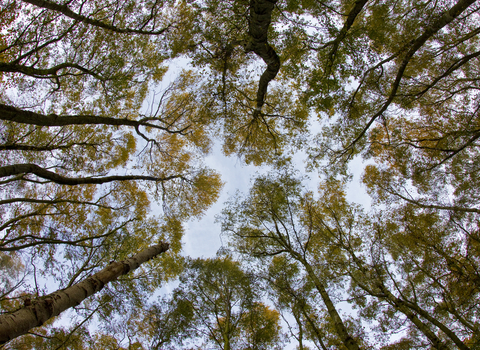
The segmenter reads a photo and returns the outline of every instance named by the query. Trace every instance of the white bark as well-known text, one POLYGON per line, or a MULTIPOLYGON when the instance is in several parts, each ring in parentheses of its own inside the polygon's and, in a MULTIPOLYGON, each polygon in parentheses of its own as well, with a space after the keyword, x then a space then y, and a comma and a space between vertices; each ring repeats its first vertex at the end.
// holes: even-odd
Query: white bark
POLYGON ((83 300, 99 291, 108 283, 117 279, 118 277, 136 269, 143 263, 168 250, 170 244, 166 243, 162 243, 150 247, 130 258, 120 262, 114 262, 95 274, 76 284, 66 289, 60 290, 34 301, 29 305, 18 310, 13 313, 0 316, 0 344, 5 343, 17 337, 26 333, 32 328, 40 326, 49 319, 58 315, 65 310, 71 307, 79 305, 83 300))

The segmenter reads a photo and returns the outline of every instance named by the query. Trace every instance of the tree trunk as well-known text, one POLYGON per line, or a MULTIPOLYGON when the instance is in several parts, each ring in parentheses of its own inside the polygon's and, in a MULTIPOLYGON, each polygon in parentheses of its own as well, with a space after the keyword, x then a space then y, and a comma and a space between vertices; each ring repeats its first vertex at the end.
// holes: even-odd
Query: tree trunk
POLYGON ((259 114, 263 105, 269 82, 275 78, 280 68, 280 59, 275 51, 268 43, 267 38, 268 30, 271 20, 271 14, 276 4, 277 0, 251 0, 250 5, 249 30, 250 41, 246 48, 246 51, 252 51, 264 60, 267 65, 266 69, 261 76, 257 93, 257 101, 256 113, 259 114))
POLYGON ((347 329, 343 322, 334 305, 325 287, 316 275, 309 263, 302 258, 297 256, 297 260, 301 262, 305 268, 309 277, 311 278, 315 286, 327 308, 328 313, 334 323, 335 329, 339 337, 347 349, 352 350, 359 350, 360 348, 355 339, 349 334, 347 329))
POLYGON ((166 243, 161 243, 146 249, 132 257, 120 262, 114 262, 110 264, 102 270, 80 282, 63 290, 59 290, 46 296, 34 301, 29 305, 22 308, 13 313, 0 316, 0 344, 3 344, 17 337, 26 333, 32 328, 40 326, 49 319, 58 315, 69 308, 79 305, 86 298, 100 291, 104 285, 137 268, 143 263, 168 250, 170 244, 166 243))

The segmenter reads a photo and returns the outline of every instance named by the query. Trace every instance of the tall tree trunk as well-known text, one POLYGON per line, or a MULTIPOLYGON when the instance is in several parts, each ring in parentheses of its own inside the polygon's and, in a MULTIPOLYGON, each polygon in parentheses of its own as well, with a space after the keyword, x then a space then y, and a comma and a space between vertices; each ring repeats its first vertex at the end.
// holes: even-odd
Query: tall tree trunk
POLYGON ((32 328, 40 326, 49 319, 60 314, 67 309, 80 304, 83 300, 99 291, 108 283, 127 273, 136 269, 143 263, 168 250, 170 244, 166 243, 161 243, 150 247, 137 254, 132 257, 120 262, 114 262, 110 264, 102 270, 80 282, 63 290, 59 290, 44 297, 31 302, 31 304, 20 309, 13 313, 0 316, 0 344, 3 344, 17 337, 26 333, 32 328))
POLYGON ((298 255, 296 257, 298 261, 302 263, 306 270, 308 275, 312 280, 315 286, 327 308, 328 313, 334 324, 337 334, 347 349, 352 350, 359 350, 360 348, 358 344, 354 338, 348 333, 348 331, 336 309, 332 300, 331 300, 325 287, 316 275, 313 269, 309 263, 298 255))
POLYGON ((252 51, 264 60, 267 66, 260 79, 257 94, 257 106, 254 114, 259 114, 263 105, 269 82, 275 78, 280 68, 280 59, 276 52, 268 43, 267 38, 268 30, 271 20, 271 15, 277 1, 278 0, 250 0, 249 32, 250 40, 246 48, 246 51, 252 51))

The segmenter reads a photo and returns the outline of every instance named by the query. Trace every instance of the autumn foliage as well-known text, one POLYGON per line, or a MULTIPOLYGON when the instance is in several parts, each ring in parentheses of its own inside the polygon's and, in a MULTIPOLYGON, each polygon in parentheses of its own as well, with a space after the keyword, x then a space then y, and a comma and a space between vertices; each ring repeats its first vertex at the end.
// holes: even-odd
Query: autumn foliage
POLYGON ((193 349, 254 350, 282 348, 289 342, 299 349, 475 349, 479 347, 480 240, 479 215, 480 161, 477 153, 480 135, 478 0, 411 1, 407 0, 290 0, 188 1, 0 0, 0 334, 3 320, 33 305, 50 305, 51 293, 69 290, 112 264, 146 251, 147 247, 169 243, 169 249, 132 272, 119 275, 66 311, 66 317, 41 319, 41 326, 3 345, 3 349, 193 349), (247 192, 233 195, 217 216, 224 244, 215 258, 192 259, 181 254, 185 224, 201 217, 217 201, 226 178, 204 164, 215 146, 244 163, 263 167, 247 192), (365 208, 348 200, 350 192, 365 189, 371 201, 365 208), (176 280, 170 294, 159 296, 162 285, 176 280))

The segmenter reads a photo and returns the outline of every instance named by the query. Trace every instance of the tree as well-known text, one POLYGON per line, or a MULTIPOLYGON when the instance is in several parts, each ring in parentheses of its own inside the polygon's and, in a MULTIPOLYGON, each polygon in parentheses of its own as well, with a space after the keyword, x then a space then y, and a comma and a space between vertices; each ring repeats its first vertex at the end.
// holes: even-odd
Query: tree
POLYGON ((126 305, 114 302, 122 288, 129 296, 122 298, 139 308, 145 293, 151 292, 165 280, 177 274, 183 221, 201 214, 217 198, 221 185, 219 175, 201 165, 201 156, 208 150, 210 142, 206 129, 196 127, 204 122, 191 90, 196 83, 188 71, 154 97, 149 110, 142 107, 150 87, 160 81, 167 69, 161 63, 168 57, 167 48, 161 45, 169 28, 183 16, 165 4, 105 3, 79 2, 66 5, 50 2, 7 2, 2 3, 1 20, 7 34, 1 33, 0 68, 2 82, 0 136, 0 183, 2 194, 0 202, 0 250, 7 261, 23 262, 23 280, 7 279, 11 287, 2 292, 2 313, 14 312, 22 303, 22 298, 36 299, 46 293, 41 276, 55 281, 59 289, 70 287, 110 261, 120 260, 159 241, 168 241, 172 247, 165 257, 131 279, 122 278, 123 287, 114 284, 89 300, 85 309, 76 308, 88 320, 93 319, 88 309, 96 310, 100 318, 122 310, 126 305), (163 208, 151 208, 152 201, 163 208), (103 301, 110 298, 115 307, 103 301))
MULTIPOLYGON (((369 135, 375 136, 378 131, 398 135, 390 120, 417 120, 429 129, 435 113, 444 114, 444 120, 474 113, 475 106, 461 102, 469 99, 475 88, 470 67, 477 54, 475 47, 476 38, 475 15, 478 4, 473 1, 461 1, 438 4, 430 2, 403 2, 396 7, 392 3, 368 4, 359 0, 349 13, 355 15, 352 26, 348 16, 344 26, 335 39, 316 49, 321 53, 331 49, 331 55, 319 56, 319 68, 312 70, 310 81, 313 88, 309 95, 315 102, 325 98, 328 103, 318 104, 320 111, 327 112, 331 108, 342 117, 327 129, 321 138, 320 150, 326 151, 325 155, 334 159, 346 159, 359 152, 369 144, 369 135), (401 117, 396 117, 395 108, 402 110, 401 117), (366 6, 359 14, 358 8, 362 3, 366 6), (331 79, 331 84, 325 83, 325 79, 331 79), (354 87, 347 82, 355 81, 354 87)), ((410 144, 414 149, 425 137, 413 138, 410 144)), ((457 140, 468 148, 468 137, 463 141, 457 140)))
POLYGON ((280 329, 278 312, 260 302, 259 297, 259 287, 256 281, 243 270, 238 262, 233 261, 229 256, 219 256, 214 259, 197 259, 187 262, 186 270, 180 277, 180 284, 173 292, 171 298, 164 299, 156 306, 152 310, 154 341, 152 347, 158 349, 170 346, 186 348, 200 344, 209 344, 215 348, 226 350, 233 349, 257 350, 266 349, 274 349, 280 346, 280 329))
MULTIPOLYGON (((475 70, 477 31, 475 20, 478 3, 459 1, 444 3, 439 6, 431 2, 402 3, 399 7, 382 4, 389 12, 376 8, 376 4, 368 4, 349 34, 353 40, 344 52, 346 58, 337 60, 351 70, 342 77, 354 80, 355 85, 341 84, 345 88, 335 91, 325 81, 324 71, 318 68, 316 79, 321 94, 311 93, 313 99, 323 98, 332 103, 319 105, 327 115, 329 107, 338 114, 337 120, 328 126, 319 138, 320 147, 312 153, 316 161, 325 157, 331 160, 325 170, 331 174, 344 172, 347 159, 360 152, 375 163, 366 168, 364 182, 374 199, 382 219, 371 218, 377 226, 370 242, 377 250, 368 265, 379 270, 381 283, 393 283, 382 293, 375 287, 363 285, 371 293, 396 298, 387 299, 390 307, 405 315, 414 313, 433 330, 440 329, 443 333, 428 336, 430 343, 454 343, 457 347, 474 346, 477 332, 454 311, 446 318, 430 300, 450 299, 454 310, 462 304, 476 303, 476 277, 467 275, 466 271, 478 271, 478 260, 475 253, 478 211, 476 207, 477 150, 476 121, 478 105, 474 100, 476 85, 475 70), (464 284, 455 279, 457 286, 462 286, 462 302, 454 296, 458 294, 446 280, 462 265, 464 284), (365 34, 367 41, 354 40, 365 34), (395 265, 390 263, 390 256, 396 257, 395 265), (406 303, 411 310, 400 311, 406 303), (457 247, 472 247, 462 252, 457 247), (415 25, 420 22, 428 24, 423 27, 415 25), (399 271, 404 271, 399 279, 399 271)), ((430 331, 417 321, 417 327, 422 327, 424 336, 430 331)), ((342 68, 330 72, 343 74, 342 68)), ((339 83, 338 74, 332 81, 339 83)), ((369 239, 365 232, 362 239, 369 239)))
POLYGON ((388 305, 407 316, 428 339, 439 348, 447 348, 453 344, 462 349, 474 348, 478 337, 476 330, 464 321, 477 317, 470 313, 471 307, 478 302, 478 295, 475 269, 476 253, 471 252, 463 253, 458 249, 465 241, 459 231, 459 227, 446 224, 436 213, 422 213, 413 211, 408 206, 399 213, 390 210, 390 219, 382 217, 374 221, 370 234, 364 234, 365 239, 370 236, 371 245, 369 261, 365 261, 347 247, 357 267, 363 276, 358 279, 354 275, 354 285, 371 295, 386 301, 388 305), (448 303, 451 311, 446 312, 444 302, 448 303), (435 328, 442 332, 435 335, 435 328), (461 312, 465 317, 460 316, 459 310, 465 310, 461 312), (458 274, 457 269, 465 271, 458 274), (470 275, 466 271, 470 271, 474 274, 470 275))
POLYGON ((271 269, 268 278, 274 297, 286 307, 290 308, 300 324, 299 332, 308 328, 313 332, 309 337, 321 346, 329 346, 331 337, 337 338, 345 348, 351 347, 350 338, 360 347, 369 340, 357 327, 358 337, 346 338, 342 332, 350 333, 352 324, 356 327, 368 321, 381 320, 376 332, 386 347, 390 346, 390 332, 405 326, 405 322, 409 322, 411 334, 403 339, 413 344, 447 349, 454 345, 462 349, 473 348, 478 336, 475 327, 468 321, 476 318, 478 299, 476 265, 476 254, 470 249, 466 254, 460 250, 465 238, 458 236, 458 226, 446 225, 441 218, 432 213, 411 212, 410 206, 398 211, 390 210, 377 217, 364 215, 360 208, 346 202, 341 184, 334 181, 321 185, 317 201, 311 192, 303 192, 299 180, 281 172, 257 178, 247 198, 233 200, 223 213, 223 228, 235 248, 241 252, 262 259, 263 265, 270 261, 271 269), (339 315, 331 294, 350 300, 359 310, 350 326, 339 315), (313 311, 316 307, 312 290, 321 298, 334 334, 330 334, 313 311))
MULTIPOLYGON (((359 349, 358 340, 351 335, 340 315, 327 289, 330 281, 326 283, 331 274, 324 270, 320 273, 316 263, 320 258, 317 243, 319 234, 308 228, 304 231, 300 220, 300 224, 295 213, 302 206, 300 194, 300 183, 295 179, 281 174, 277 179, 267 177, 257 178, 248 198, 244 201, 237 200, 224 210, 223 231, 229 234, 235 245, 241 252, 261 257, 269 257, 284 254, 297 261, 303 268, 306 275, 315 287, 323 302, 338 337, 347 349, 359 349)), ((337 260, 336 265, 340 264, 337 260)))
MULTIPOLYGON (((240 156, 246 163, 275 166, 285 173, 258 178, 246 200, 230 203, 224 213, 224 230, 233 234, 232 244, 246 256, 251 255, 269 267, 271 274, 261 273, 278 308, 294 315, 299 346, 362 348, 372 340, 362 331, 363 322, 384 320, 384 325, 372 326, 384 349, 414 347, 475 347, 478 342, 477 315, 479 270, 478 184, 478 19, 479 2, 474 0, 422 1, 312 0, 190 1, 95 1, 3 0, 0 10, 0 154, 0 265, 6 286, 0 297, 3 312, 16 310, 27 295, 45 295, 36 277, 43 275, 57 279, 59 288, 67 288, 110 261, 116 261, 159 241, 169 241, 171 248, 162 261, 148 271, 156 280, 126 278, 91 299, 83 312, 84 320, 123 313, 125 325, 107 324, 91 337, 83 320, 71 326, 75 334, 51 325, 40 335, 64 345, 76 338, 78 347, 98 341, 107 347, 124 346, 115 332, 122 332, 132 348, 152 343, 152 327, 138 330, 140 341, 131 336, 138 317, 117 302, 123 294, 132 309, 148 309, 145 295, 181 271, 181 222, 200 215, 217 199, 221 185, 220 176, 201 163, 215 141, 222 142, 224 154, 240 156), (370 161, 362 179, 375 203, 368 214, 345 200, 343 187, 349 178, 350 160, 359 155, 370 161), (288 174, 288 158, 298 150, 309 152, 308 167, 325 177, 318 198, 288 174), (172 59, 183 58, 190 64, 168 87, 162 81, 172 59), (337 305, 346 296, 359 311, 345 318, 337 305), (318 118, 323 130, 312 141, 308 123, 318 118), (404 324, 408 325, 399 342, 385 339, 404 324)), ((157 306, 168 330, 176 319, 185 338, 196 336, 187 326, 193 314, 179 299, 179 307, 157 306)), ((272 311, 257 303, 254 308, 263 316, 239 319, 246 339, 256 339, 259 325, 275 324, 272 311)), ((210 336, 230 337, 222 329, 229 324, 223 317, 210 336)))
POLYGON ((149 248, 124 261, 113 263, 85 280, 60 291, 48 295, 39 300, 25 300, 25 306, 21 309, 13 313, 0 317, 1 330, 0 341, 2 344, 25 333, 32 328, 40 326, 50 318, 58 315, 62 312, 71 307, 77 305, 85 299, 101 290, 106 284, 117 279, 120 276, 136 269, 143 263, 168 250, 168 244, 163 243, 149 248))
POLYGON ((269 298, 275 300, 275 304, 280 311, 284 311, 293 315, 298 330, 296 331, 289 325, 289 329, 292 335, 298 341, 298 349, 302 350, 306 348, 304 344, 305 340, 313 341, 318 349, 326 350, 326 341, 332 342, 332 338, 325 333, 327 327, 321 323, 317 308, 321 307, 313 285, 304 275, 300 266, 295 262, 290 260, 285 256, 275 256, 272 260, 267 275, 262 277, 266 279, 271 290, 269 298))

